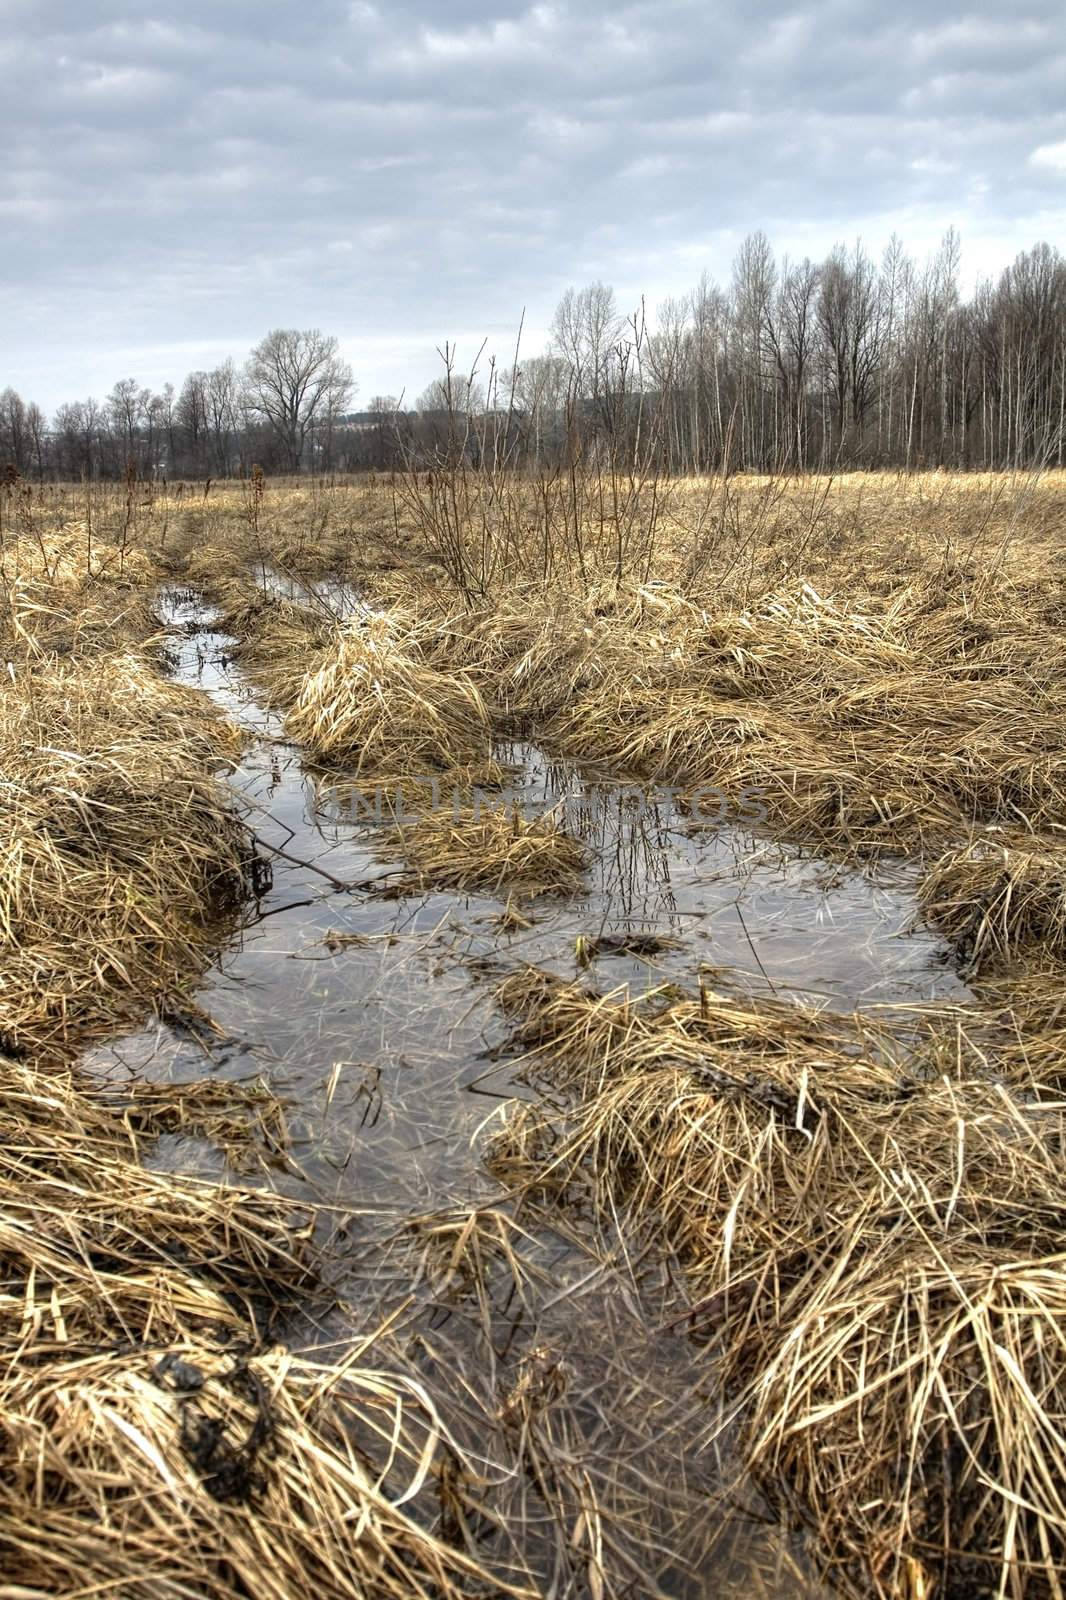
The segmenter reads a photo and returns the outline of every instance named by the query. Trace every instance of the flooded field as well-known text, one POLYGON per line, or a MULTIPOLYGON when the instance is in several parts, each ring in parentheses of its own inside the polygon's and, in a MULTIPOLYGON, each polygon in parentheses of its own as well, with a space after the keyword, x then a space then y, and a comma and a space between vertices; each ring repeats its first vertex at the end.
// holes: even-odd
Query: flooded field
MULTIPOLYGON (((710 1593, 823 1594, 798 1548, 737 1470, 723 1398, 709 1390, 702 1341, 686 1337, 683 1306, 663 1259, 580 1219, 523 1218, 484 1165, 483 1151, 507 1106, 543 1092, 514 1065, 495 995, 501 976, 531 964, 568 979, 587 972, 602 988, 640 994, 658 986, 699 982, 841 1010, 921 1007, 927 1001, 966 998, 938 940, 916 923, 915 874, 899 864, 873 873, 832 867, 734 821, 696 829, 682 808, 592 776, 528 743, 498 747, 511 793, 534 811, 554 808, 591 852, 584 892, 563 900, 397 892, 383 827, 367 817, 374 796, 364 781, 316 769, 284 735, 281 718, 262 703, 211 609, 195 592, 171 589, 158 598, 175 678, 209 696, 245 733, 244 751, 229 781, 255 835, 262 865, 255 898, 188 1013, 93 1049, 85 1061, 106 1082, 219 1079, 266 1084, 284 1105, 291 1143, 270 1181, 338 1208, 329 1266, 337 1293, 383 1316, 410 1306, 411 1231, 421 1252, 417 1365, 455 1436, 503 1470, 514 1449, 499 1406, 533 1374, 554 1397, 572 1388, 547 1425, 573 1476, 561 1500, 577 1507, 586 1493, 615 1545, 603 1559, 618 1594, 692 1596, 710 1593), (453 1248, 473 1217, 485 1277, 466 1288, 453 1248)), ((479 1553, 536 1567, 553 1542, 540 1525, 559 1501, 532 1484, 497 1492, 499 1524, 479 1553)), ((144 1155, 155 1168, 225 1179, 225 1155, 208 1141, 166 1133, 144 1155)), ((325 1353, 346 1327, 336 1312, 290 1332, 325 1353)), ((358 602, 336 586, 312 596, 289 585, 285 597, 355 615, 358 602)))
MULTIPOLYGON (((245 752, 231 780, 271 874, 236 939, 196 999, 205 1016, 197 1028, 158 1025, 93 1053, 95 1071, 199 1076, 206 1066, 228 1077, 265 1080, 287 1105, 301 1171, 318 1191, 367 1205, 420 1202, 427 1208, 473 1199, 483 1188, 476 1133, 501 1099, 528 1092, 492 1057, 507 1037, 493 994, 503 973, 531 963, 567 978, 589 968, 600 987, 641 990, 706 974, 708 982, 833 1008, 906 1007, 967 996, 938 939, 916 923, 915 870, 898 863, 867 873, 835 867, 731 823, 695 830, 682 810, 582 773, 532 745, 501 745, 497 755, 509 774, 509 792, 536 810, 557 808, 592 853, 587 890, 575 900, 523 903, 508 917, 508 896, 496 899, 442 892, 397 896, 389 890, 401 867, 382 853, 381 830, 365 818, 375 801, 372 784, 316 771, 283 736, 281 718, 259 703, 235 656, 235 641, 216 630, 214 613, 193 593, 170 590, 159 603, 173 640, 173 675, 211 697, 247 734, 245 752)), ((328 598, 352 615, 357 601, 334 588, 328 598)))
POLYGON ((27 1593, 181 1595, 469 1600, 519 1594, 564 1600, 1049 1597, 1061 1587, 1064 1284, 1061 1259, 1066 881, 1059 821, 1066 800, 1060 485, 1009 500, 1000 484, 789 485, 768 528, 762 487, 737 490, 738 529, 695 551, 700 507, 679 487, 670 526, 620 560, 596 513, 570 538, 556 490, 515 483, 505 526, 488 479, 444 568, 433 553, 441 478, 407 484, 206 486, 153 496, 35 496, 6 547, 8 681, 0 737, 12 822, 3 852, 3 1233, 0 1554, 27 1593))

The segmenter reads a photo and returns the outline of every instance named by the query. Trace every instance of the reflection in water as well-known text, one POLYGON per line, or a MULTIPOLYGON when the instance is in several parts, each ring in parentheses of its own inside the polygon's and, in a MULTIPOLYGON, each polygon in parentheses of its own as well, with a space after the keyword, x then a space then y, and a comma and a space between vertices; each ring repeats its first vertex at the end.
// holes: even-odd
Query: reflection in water
POLYGON ((387 889, 401 863, 382 858, 382 832, 367 822, 356 785, 310 772, 231 658, 232 640, 211 630, 199 598, 169 594, 162 610, 176 640, 175 675, 202 688, 251 735, 232 780, 264 849, 275 849, 272 884, 197 997, 213 1024, 208 1045, 160 1026, 95 1053, 97 1067, 200 1076, 207 1047, 215 1070, 235 1078, 264 1077, 287 1102, 301 1168, 329 1195, 383 1204, 402 1199, 429 1207, 483 1186, 472 1137, 502 1096, 528 1092, 510 1082, 506 1068, 487 1072, 485 1055, 505 1038, 492 996, 501 971, 530 962, 571 978, 579 975, 578 939, 600 941, 588 980, 606 988, 693 982, 700 967, 710 980, 842 1008, 965 996, 932 934, 907 929, 914 913, 913 879, 903 867, 892 877, 836 868, 731 825, 690 833, 688 817, 668 804, 638 803, 630 789, 588 779, 529 744, 502 746, 497 755, 513 769, 511 788, 533 807, 559 806, 594 854, 584 894, 562 902, 535 902, 512 927, 499 899, 448 892, 393 899, 385 893, 338 893, 335 882, 387 889), (669 935, 677 945, 643 959, 628 953, 637 934, 669 935), (370 1129, 364 1116, 366 1074, 378 1074, 379 1110, 370 1129))
POLYGON ((263 565, 255 574, 256 585, 266 594, 293 604, 303 605, 322 611, 332 618, 341 620, 360 615, 369 615, 371 610, 361 599, 351 586, 341 581, 329 579, 310 580, 284 574, 263 565))
MULTIPOLYGON (((848 872, 758 837, 739 824, 692 832, 684 812, 587 777, 527 743, 498 750, 525 804, 558 808, 594 853, 586 890, 570 901, 537 904, 512 921, 497 898, 434 893, 395 900, 385 892, 400 863, 381 858, 383 834, 368 821, 352 781, 311 773, 231 658, 232 645, 197 596, 171 591, 161 599, 179 680, 204 689, 250 736, 231 782, 265 851, 274 851, 272 884, 249 910, 245 926, 197 995, 202 1024, 161 1023, 91 1053, 90 1066, 100 1074, 265 1079, 287 1104, 296 1174, 279 1177, 358 1213, 382 1250, 397 1218, 471 1208, 496 1196, 476 1152, 480 1128, 512 1097, 532 1092, 485 1058, 506 1036, 491 996, 501 971, 530 961, 569 977, 577 976, 579 940, 594 951, 591 979, 604 988, 694 981, 698 968, 734 985, 844 1008, 966 995, 931 934, 911 931, 915 884, 908 871, 848 872), (632 953, 640 935, 668 936, 667 946, 642 959, 632 953)), ((651 1456, 624 1472, 627 1412, 617 1402, 624 1389, 661 1413, 662 1470, 684 1458, 684 1484, 656 1494, 675 1541, 706 1534, 699 1512, 721 1478, 714 1456, 687 1458, 712 1413, 702 1353, 678 1335, 655 1335, 646 1300, 659 1267, 635 1268, 631 1253, 593 1268, 581 1242, 537 1233, 520 1250, 539 1285, 535 1322, 523 1297, 494 1313, 496 1351, 549 1337, 577 1374, 568 1448, 586 1472, 617 1475, 607 1489, 628 1507, 630 1545, 638 1558, 651 1535, 652 1498, 640 1476, 658 1470, 651 1456)), ((783 1561, 780 1595, 804 1593, 776 1526, 757 1532, 740 1521, 716 1554, 711 1576, 666 1579, 670 1562, 658 1566, 662 1593, 751 1592, 750 1571, 783 1561)), ((426 1372, 455 1372, 486 1351, 455 1302, 448 1331, 426 1332, 421 1348, 426 1372)), ((294 586, 272 574, 270 592, 356 614, 358 599, 333 585, 294 586)), ((157 1149, 156 1160, 217 1177, 217 1154, 196 1141, 171 1139, 157 1149)), ((456 1389, 456 1427, 478 1436, 456 1389)))

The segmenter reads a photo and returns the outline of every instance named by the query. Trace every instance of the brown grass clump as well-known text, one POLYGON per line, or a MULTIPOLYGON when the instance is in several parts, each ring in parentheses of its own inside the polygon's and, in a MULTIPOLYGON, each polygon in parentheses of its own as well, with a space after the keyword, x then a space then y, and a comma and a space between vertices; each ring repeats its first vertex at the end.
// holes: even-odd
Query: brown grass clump
POLYGON ((922 907, 927 919, 945 932, 960 959, 974 969, 999 965, 1022 954, 1054 960, 1066 955, 1066 855, 1060 841, 1041 839, 1028 834, 1013 834, 1006 837, 990 836, 971 840, 944 853, 928 868, 922 883, 922 907))
POLYGON ((143 550, 97 537, 94 541, 84 518, 71 518, 30 531, 24 530, 4 544, 3 569, 6 582, 22 586, 43 582, 53 595, 57 590, 85 588, 97 580, 140 587, 152 580, 155 570, 152 560, 143 550))
POLYGON ((99 541, 87 545, 83 529, 69 525, 36 539, 25 536, 4 542, 0 557, 0 639, 4 639, 6 659, 29 661, 49 653, 61 657, 114 651, 135 642, 139 646, 154 630, 149 583, 153 574, 152 562, 141 551, 122 549, 99 541))
MULTIPOLYGON (((506 541, 489 515, 454 530, 465 559, 449 583, 432 520, 380 484, 223 486, 125 499, 88 486, 60 496, 65 534, 34 513, 0 555, 11 596, 0 622, 17 674, 2 772, 22 796, 18 840, 3 856, 12 988, 0 990, 11 1042, 56 1050, 82 1021, 98 1027, 189 980, 210 947, 206 902, 238 891, 242 848, 207 773, 223 744, 174 701, 164 704, 120 663, 144 634, 142 577, 158 563, 208 584, 297 738, 322 760, 402 782, 487 768, 493 732, 523 731, 620 775, 757 794, 770 830, 834 857, 883 852, 931 860, 922 906, 974 970, 979 1003, 938 1014, 844 1019, 785 1004, 665 988, 637 1003, 525 973, 503 992, 528 1069, 560 1092, 514 1110, 490 1153, 498 1175, 577 1218, 604 1215, 629 1262, 651 1241, 683 1257, 712 1388, 721 1377, 735 1405, 748 1466, 812 1524, 839 1586, 884 1600, 1066 1594, 1066 1272, 1062 1250, 1062 878, 1057 830, 1066 800, 1066 583, 1061 552, 1063 475, 1028 484, 946 474, 673 485, 655 515, 614 528, 586 468, 565 520, 522 479, 507 487, 506 541), (269 568, 351 578, 385 613, 357 623, 250 592, 269 568), (47 659, 35 714, 22 656, 47 659), (92 898, 105 907, 98 953, 83 935, 92 898), (134 694, 149 708, 144 738, 122 716, 134 694)), ((241 1116, 255 1116, 260 1163, 283 1157, 281 1114, 202 1091, 132 1090, 92 1103, 21 1063, 5 1069, 14 1138, 0 1165, 10 1196, 6 1383, 0 1383, 0 1529, 6 1573, 21 1592, 219 1593, 472 1594, 493 1586, 396 1507, 404 1486, 437 1483, 468 1549, 480 1532, 423 1395, 411 1384, 346 1367, 336 1381, 269 1346, 271 1319, 313 1283, 303 1223, 278 1198, 139 1174, 128 1153, 161 1128, 199 1126, 239 1159, 241 1116), (368 1462, 393 1443, 408 1467, 380 1484, 368 1462)), ((565 1370, 534 1327, 525 1360, 481 1374, 440 1343, 437 1368, 465 1411, 535 1444, 509 1478, 514 1516, 496 1524, 519 1572, 546 1504, 571 1553, 544 1571, 599 1593, 611 1582, 612 1504, 647 1548, 638 1499, 613 1498, 570 1420, 615 1400, 626 1377, 563 1405, 565 1370)), ((498 892, 576 884, 575 842, 465 813, 405 826, 396 837, 415 883, 498 892)), ((452 1273, 476 1234, 465 1219, 439 1241, 452 1273)), ((488 1305, 488 1245, 466 1288, 488 1305)), ((448 487, 439 474, 425 485, 421 510, 448 487)))
POLYGON ((339 619, 325 611, 264 592, 244 579, 213 584, 209 592, 220 608, 220 628, 237 639, 236 651, 243 665, 268 688, 275 703, 288 708, 298 696, 307 668, 335 643, 339 619))
POLYGON ((787 1336, 760 1356, 749 1429, 749 1462, 757 1473, 782 1474, 798 1488, 824 1542, 870 1578, 875 1595, 1053 1595, 1061 1592, 1066 1506, 1064 1491, 1066 1394, 1061 1358, 1066 1329, 1066 1263, 1061 1255, 1019 1260, 1009 1249, 943 1250, 894 1244, 857 1249, 849 1260, 793 1296, 786 1306, 787 1336))
POLYGON ((282 1600, 314 1591, 361 1600, 367 1595, 449 1597, 478 1593, 476 1565, 413 1524, 401 1506, 432 1471, 441 1436, 431 1404, 417 1386, 364 1365, 372 1340, 355 1343, 344 1360, 329 1369, 272 1344, 273 1319, 305 1302, 315 1285, 308 1213, 283 1198, 143 1171, 118 1121, 87 1100, 72 1077, 0 1060, 0 1093, 6 1135, 0 1153, 0 1560, 11 1594, 76 1596, 101 1587, 144 1600, 194 1594, 225 1600, 252 1593, 282 1600))
POLYGON ((491 757, 490 724, 482 697, 467 674, 439 670, 421 660, 418 633, 393 619, 376 618, 339 629, 331 645, 320 655, 295 698, 286 723, 288 732, 322 762, 344 762, 359 771, 384 771, 392 774, 485 762, 491 757))
POLYGON ((0 979, 0 1035, 9 1051, 63 1046, 70 1029, 113 1026, 118 1014, 142 1014, 145 1003, 168 995, 208 960, 218 938, 212 914, 243 893, 244 837, 226 794, 210 771, 235 746, 224 724, 205 712, 197 698, 166 683, 134 654, 67 661, 39 655, 14 672, 0 719, 0 771, 6 823, 0 854, 0 933, 4 966, 0 979))
POLYGON ((285 1164, 288 1134, 283 1105, 264 1083, 243 1084, 207 1079, 179 1082, 154 1082, 137 1080, 106 1093, 100 1090, 92 1098, 120 1118, 137 1151, 163 1134, 173 1133, 204 1139, 223 1153, 231 1171, 243 1172, 285 1164))
POLYGON ((745 607, 673 607, 656 634, 630 633, 628 623, 595 650, 594 668, 553 711, 547 737, 565 751, 634 775, 688 785, 713 784, 740 799, 745 790, 761 789, 774 830, 838 854, 918 853, 945 846, 974 820, 1040 824, 1054 821, 1066 803, 1066 758, 1059 731, 1066 673, 1047 677, 1038 689, 1027 627, 977 596, 967 613, 946 604, 930 582, 911 579, 887 599, 868 591, 843 600, 819 594, 806 582, 771 592, 745 607), (968 626, 984 651, 989 636, 1001 647, 997 657, 965 653, 968 626), (955 629, 941 626, 947 609, 955 629), (992 621, 972 613, 993 610, 992 621))
POLYGON ((494 895, 506 891, 529 897, 579 892, 589 852, 549 815, 526 820, 517 809, 477 806, 432 812, 417 822, 395 829, 387 838, 409 864, 410 876, 400 887, 452 889, 494 895))
POLYGON ((533 973, 508 980, 501 994, 532 1072, 569 1087, 577 1102, 563 1115, 525 1106, 499 1137, 493 1160, 503 1176, 559 1193, 588 1184, 607 1217, 624 1201, 630 1216, 680 1252, 691 1274, 697 1323, 715 1342, 722 1376, 747 1402, 744 1432, 748 1465, 767 1486, 787 1481, 828 1557, 853 1574, 857 1592, 893 1597, 934 1592, 1056 1593, 1063 1577, 1066 1463, 1066 1261, 1061 1252, 1060 1156, 1063 1106, 1032 1088, 1017 1096, 978 1072, 983 1050, 961 1045, 954 1019, 913 1021, 906 1032, 771 1002, 658 994, 636 1004, 533 973))
POLYGON ((611 584, 593 586, 589 592, 517 585, 498 594, 491 606, 475 611, 447 611, 448 594, 419 595, 420 609, 436 619, 423 647, 439 666, 468 670, 498 718, 513 721, 517 719, 544 725, 602 686, 633 676, 646 681, 656 674, 668 680, 678 634, 701 613, 673 591, 663 596, 653 587, 611 584))
MULTIPOLYGON (((761 1003, 704 992, 696 1002, 665 988, 634 1002, 623 993, 603 995, 532 969, 503 982, 500 1005, 517 1023, 514 1039, 536 1080, 545 1077, 578 1098, 562 1144, 532 1123, 527 1131, 537 1141, 537 1180, 569 1183, 586 1171, 595 1174, 605 1204, 622 1197, 671 1248, 700 1263, 699 1275, 743 1276, 737 1261, 742 1237, 750 1260, 806 1222, 810 1184, 819 1181, 824 1090, 842 1106, 896 1089, 888 1039, 871 1026, 870 1049, 864 1052, 846 1019, 776 1002, 761 1003), (740 1193, 744 1198, 726 1231, 719 1225, 740 1193)), ((512 1132, 504 1131, 496 1151, 513 1166, 512 1132)))

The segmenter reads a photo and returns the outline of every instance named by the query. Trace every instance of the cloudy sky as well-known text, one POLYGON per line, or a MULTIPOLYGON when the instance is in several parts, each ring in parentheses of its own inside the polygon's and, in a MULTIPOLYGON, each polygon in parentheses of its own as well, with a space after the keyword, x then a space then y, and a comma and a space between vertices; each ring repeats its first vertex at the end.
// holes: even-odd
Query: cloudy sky
POLYGON ((106 390, 121 375, 155 385, 249 348, 271 326, 318 326, 339 336, 355 370, 362 404, 380 390, 418 392, 435 373, 434 346, 450 337, 471 355, 483 335, 504 353, 525 307, 529 345, 539 345, 562 290, 599 277, 614 284, 623 304, 683 292, 705 270, 724 278, 740 238, 761 226, 780 249, 814 255, 857 234, 878 251, 894 228, 922 255, 952 222, 962 233, 965 276, 996 269, 1041 237, 1066 248, 1066 15, 1060 0, 950 5, 931 0, 830 0, 798 9, 769 0, 544 0, 85 0, 0 0, 0 317, 0 380, 45 405, 106 390))

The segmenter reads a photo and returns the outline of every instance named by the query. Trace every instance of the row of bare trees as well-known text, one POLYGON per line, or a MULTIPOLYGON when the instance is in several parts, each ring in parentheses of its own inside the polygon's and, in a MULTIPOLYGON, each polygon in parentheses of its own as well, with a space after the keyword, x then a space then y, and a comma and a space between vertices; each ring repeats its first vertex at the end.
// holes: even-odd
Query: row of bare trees
POLYGON ((253 461, 286 473, 331 463, 331 439, 352 398, 352 370, 339 354, 338 340, 319 331, 278 329, 265 336, 240 369, 231 358, 213 370, 190 372, 179 391, 169 383, 157 394, 131 378, 119 380, 103 402, 93 399, 60 405, 50 427, 40 409, 7 387, 0 396, 0 467, 9 466, 25 477, 120 477, 132 467, 139 476, 224 476, 248 470, 253 461))
POLYGON ((960 242, 952 230, 927 262, 918 264, 895 237, 876 261, 861 244, 835 246, 823 261, 778 259, 762 232, 744 240, 725 285, 703 277, 690 293, 625 317, 603 282, 567 291, 555 312, 548 349, 530 357, 520 349, 509 369, 475 365, 459 377, 451 348, 444 347, 445 368, 410 410, 388 396, 376 396, 363 414, 349 412, 354 386, 335 339, 316 331, 274 330, 240 368, 231 360, 154 394, 130 378, 117 383, 106 400, 62 405, 51 422, 10 388, 0 393, 0 462, 29 477, 121 476, 132 465, 141 476, 226 476, 261 465, 268 471, 395 469, 453 461, 459 438, 465 464, 553 472, 577 461, 632 461, 672 475, 721 470, 800 470, 887 466, 1005 467, 1066 459, 1066 258, 1045 243, 1020 254, 995 282, 983 282, 967 299, 960 289, 960 242))
POLYGON ((690 294, 662 303, 652 328, 618 313, 612 291, 601 283, 567 294, 556 313, 549 352, 522 367, 515 383, 532 453, 564 447, 559 428, 575 395, 584 449, 601 447, 624 416, 630 433, 656 431, 661 468, 671 473, 702 473, 720 468, 777 470, 871 466, 1002 467, 1042 460, 1062 465, 1066 454, 1066 258, 1045 243, 1019 255, 996 283, 983 283, 967 301, 960 292, 959 238, 950 231, 933 257, 919 268, 895 237, 877 262, 860 245, 835 247, 822 262, 778 260, 764 234, 749 235, 736 256, 730 284, 720 287, 704 277, 690 294))

